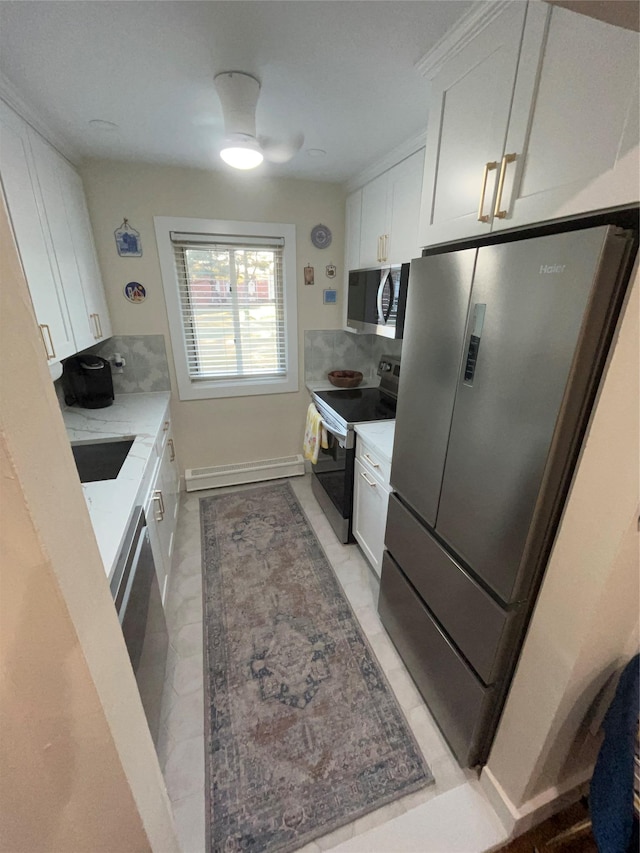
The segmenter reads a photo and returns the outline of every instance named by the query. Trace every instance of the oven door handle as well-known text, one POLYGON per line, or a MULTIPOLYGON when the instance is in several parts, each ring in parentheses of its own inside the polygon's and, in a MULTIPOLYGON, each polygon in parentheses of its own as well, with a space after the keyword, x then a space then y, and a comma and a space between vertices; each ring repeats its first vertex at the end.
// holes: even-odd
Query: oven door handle
POLYGON ((340 446, 345 449, 349 449, 353 446, 352 435, 351 431, 341 432, 321 418, 322 424, 329 434, 331 434, 338 442, 340 446))

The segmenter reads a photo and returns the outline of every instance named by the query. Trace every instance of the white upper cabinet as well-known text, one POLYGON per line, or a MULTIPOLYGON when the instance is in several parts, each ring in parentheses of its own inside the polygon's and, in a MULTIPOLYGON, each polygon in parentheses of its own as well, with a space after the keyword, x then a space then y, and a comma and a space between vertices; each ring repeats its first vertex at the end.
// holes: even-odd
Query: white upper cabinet
POLYGON ((357 190, 349 195, 346 200, 345 209, 345 286, 348 282, 348 274, 349 270, 360 268, 361 212, 362 214, 362 190, 357 190))
POLYGON ((638 198, 638 34, 548 4, 515 2, 506 6, 433 73, 419 238, 422 247, 494 231, 636 202, 638 198))
POLYGON ((17 243, 48 360, 51 365, 111 335, 111 327, 81 180, 72 165, 4 103, 0 101, 0 173, 17 243))
POLYGON ((360 269, 360 245, 362 198, 362 190, 357 190, 347 197, 345 205, 345 249, 343 297, 343 325, 346 329, 347 321, 348 299, 348 288, 349 270, 360 269))
POLYGON ((386 172, 362 187, 362 204, 360 242, 360 268, 375 267, 383 262, 384 254, 384 240, 387 234, 389 219, 387 204, 388 173, 386 172))
MULTIPOLYGON (((516 159, 507 168, 503 194, 494 223, 494 230, 636 202, 639 196, 638 117, 639 33, 619 28, 563 9, 530 3, 525 32, 523 55, 530 42, 535 45, 545 39, 539 62, 520 63, 505 151, 516 153, 516 159), (533 84, 538 87, 534 99, 529 96, 533 84)), ((530 58, 535 50, 527 50, 530 58)))
POLYGON ((418 227, 422 180, 424 169, 424 148, 404 160, 388 172, 387 204, 390 217, 386 250, 386 262, 393 264, 407 262, 420 255, 418 240, 418 227))
POLYGON ((346 206, 346 251, 345 270, 380 266, 384 264, 398 264, 409 260, 418 254, 418 221, 424 161, 424 149, 420 149, 347 197, 346 206))
POLYGON ((0 100, 0 174, 17 244, 39 326, 48 363, 53 364, 75 352, 75 344, 63 288, 47 225, 30 145, 28 126, 0 100))
POLYGON ((99 341, 112 335, 111 323, 95 247, 82 181, 79 175, 65 162, 65 203, 71 226, 76 258, 82 284, 87 313, 89 320, 91 337, 99 341))
POLYGON ((527 4, 519 2, 509 6, 469 43, 442 66, 432 81, 419 232, 420 246, 488 233, 491 228, 491 213, 496 191, 499 168, 504 149, 527 4))
POLYGON ((56 263, 62 284, 74 338, 74 352, 96 344, 96 338, 92 333, 76 256, 72 227, 67 211, 66 170, 71 168, 59 154, 36 133, 30 132, 30 138, 36 172, 41 192, 56 263))

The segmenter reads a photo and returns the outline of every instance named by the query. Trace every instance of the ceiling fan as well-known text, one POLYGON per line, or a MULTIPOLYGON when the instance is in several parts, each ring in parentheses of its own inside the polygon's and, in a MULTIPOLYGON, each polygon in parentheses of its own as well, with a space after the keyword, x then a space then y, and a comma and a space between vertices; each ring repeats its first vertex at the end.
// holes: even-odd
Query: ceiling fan
POLYGON ((260 81, 251 74, 236 71, 218 73, 214 78, 214 83, 222 105, 226 137, 220 155, 225 162, 238 169, 248 169, 255 168, 265 159, 274 163, 285 163, 293 158, 304 142, 304 136, 301 132, 283 141, 256 135, 255 111, 261 86, 260 81))

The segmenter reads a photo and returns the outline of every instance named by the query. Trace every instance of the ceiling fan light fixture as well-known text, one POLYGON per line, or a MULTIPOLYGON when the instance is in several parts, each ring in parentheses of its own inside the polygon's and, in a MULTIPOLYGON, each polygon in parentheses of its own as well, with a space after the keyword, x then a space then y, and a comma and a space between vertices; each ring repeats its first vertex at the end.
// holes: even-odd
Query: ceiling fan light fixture
POLYGON ((242 170, 249 170, 255 168, 261 164, 264 158, 256 140, 250 137, 242 137, 239 135, 234 138, 229 138, 225 141, 224 146, 220 151, 220 155, 224 162, 234 168, 242 170))
POLYGON ((230 71, 217 74, 214 78, 214 84, 220 100, 224 122, 226 137, 220 151, 221 158, 229 165, 238 169, 254 169, 265 159, 270 163, 281 164, 289 162, 302 147, 304 140, 304 134, 300 132, 283 139, 276 139, 257 134, 256 129, 256 108, 261 86, 260 81, 251 74, 239 71, 230 71))

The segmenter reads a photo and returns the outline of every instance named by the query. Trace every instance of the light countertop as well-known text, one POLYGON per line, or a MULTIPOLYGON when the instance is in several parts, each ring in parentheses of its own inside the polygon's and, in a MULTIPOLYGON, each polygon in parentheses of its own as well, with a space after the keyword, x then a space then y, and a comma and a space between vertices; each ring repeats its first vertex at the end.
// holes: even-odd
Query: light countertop
POLYGON ((357 435, 361 436, 364 441, 380 454, 390 464, 392 457, 395 428, 395 420, 385 420, 385 421, 357 424, 355 426, 355 431, 357 435))
POLYGON ((143 501, 159 459, 155 444, 164 422, 168 418, 169 392, 118 394, 112 406, 100 409, 82 409, 78 407, 65 407, 62 412, 69 439, 73 442, 113 438, 135 437, 134 442, 116 479, 82 484, 83 490, 106 574, 110 578, 124 538, 131 513, 137 504, 143 501))

